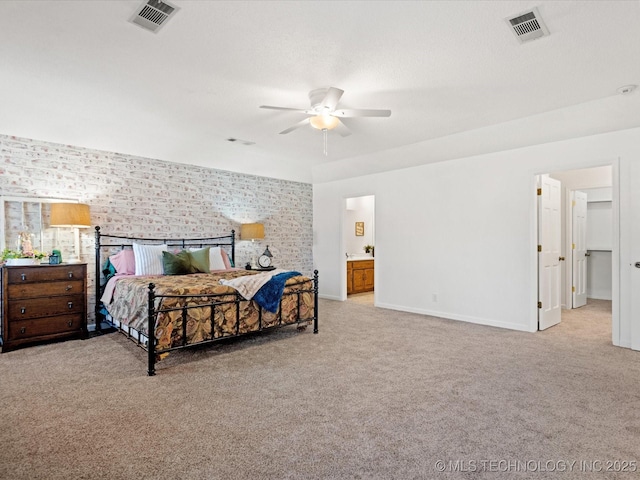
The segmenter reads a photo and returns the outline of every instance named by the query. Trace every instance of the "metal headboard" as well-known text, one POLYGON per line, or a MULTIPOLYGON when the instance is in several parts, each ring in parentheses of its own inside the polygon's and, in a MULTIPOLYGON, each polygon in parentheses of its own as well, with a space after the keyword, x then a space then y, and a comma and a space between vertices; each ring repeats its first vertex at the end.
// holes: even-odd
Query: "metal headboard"
POLYGON ((169 247, 178 247, 183 249, 191 247, 196 247, 217 246, 230 248, 230 258, 235 266, 235 230, 231 230, 231 234, 223 236, 196 238, 148 238, 114 235, 101 233, 101 226, 95 226, 95 270, 96 280, 95 284, 96 294, 95 310, 96 320, 96 330, 100 330, 100 306, 101 290, 100 285, 102 265, 102 252, 109 248, 118 248, 123 249, 127 247, 133 248, 133 243, 158 244, 165 244, 169 247), (102 239, 108 239, 106 242, 102 239))

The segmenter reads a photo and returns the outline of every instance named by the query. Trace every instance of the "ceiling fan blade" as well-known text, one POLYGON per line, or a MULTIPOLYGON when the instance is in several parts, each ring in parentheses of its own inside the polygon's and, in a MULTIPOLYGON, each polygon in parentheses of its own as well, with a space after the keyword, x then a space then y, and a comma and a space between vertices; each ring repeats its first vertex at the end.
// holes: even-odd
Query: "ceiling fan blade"
POLYGON ((329 108, 332 112, 336 107, 340 99, 344 92, 343 90, 331 86, 328 90, 319 107, 322 108, 329 108))
POLYGON ((344 123, 340 121, 336 127, 335 126, 334 131, 341 135, 343 137, 345 137, 351 135, 351 131, 349 129, 344 123))
POLYGON ((263 105, 258 108, 268 109, 279 110, 294 111, 302 113, 307 113, 307 110, 303 109, 284 107, 283 107, 263 105))
POLYGON ((282 134, 286 134, 301 127, 309 124, 309 118, 306 118, 301 121, 286 129, 278 133, 282 134))
POLYGON ((353 117, 388 117, 392 114, 390 110, 364 109, 339 109, 341 110, 336 110, 331 114, 338 117, 346 118, 353 117))

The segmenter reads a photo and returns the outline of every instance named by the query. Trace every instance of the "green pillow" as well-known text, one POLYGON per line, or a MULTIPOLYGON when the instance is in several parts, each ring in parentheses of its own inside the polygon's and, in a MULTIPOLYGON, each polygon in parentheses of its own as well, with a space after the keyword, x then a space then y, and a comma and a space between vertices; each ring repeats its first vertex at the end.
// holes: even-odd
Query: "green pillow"
POLYGON ((188 252, 191 257, 191 263, 197 272, 206 273, 210 273, 210 264, 209 253, 210 247, 206 247, 201 249, 196 250, 192 250, 188 252))
POLYGON ((181 275, 197 272, 192 263, 190 252, 182 251, 176 254, 164 251, 162 252, 163 258, 163 270, 165 275, 181 275))

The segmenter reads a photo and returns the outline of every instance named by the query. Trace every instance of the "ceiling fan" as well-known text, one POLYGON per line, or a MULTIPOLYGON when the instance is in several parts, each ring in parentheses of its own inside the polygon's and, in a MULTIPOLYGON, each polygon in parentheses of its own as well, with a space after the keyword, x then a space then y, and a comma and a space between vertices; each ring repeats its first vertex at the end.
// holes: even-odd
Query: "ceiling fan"
POLYGON ((306 114, 309 117, 278 133, 286 134, 301 127, 309 124, 314 128, 324 131, 326 136, 326 131, 335 129, 341 136, 347 136, 351 134, 350 131, 339 118, 367 117, 388 117, 392 114, 390 110, 365 109, 338 109, 337 105, 344 92, 343 90, 333 87, 327 88, 320 88, 313 90, 309 93, 311 108, 303 109, 263 105, 258 108, 293 111, 306 114))

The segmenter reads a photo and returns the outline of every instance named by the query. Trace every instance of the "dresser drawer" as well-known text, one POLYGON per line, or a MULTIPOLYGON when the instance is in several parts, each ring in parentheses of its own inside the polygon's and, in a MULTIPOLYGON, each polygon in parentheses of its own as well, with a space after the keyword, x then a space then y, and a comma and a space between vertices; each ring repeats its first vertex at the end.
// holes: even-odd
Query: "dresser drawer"
POLYGON ((80 332, 84 329, 82 315, 76 315, 64 315, 52 317, 14 321, 9 322, 7 340, 12 341, 36 337, 75 332, 80 332))
POLYGON ((28 298, 65 295, 84 294, 84 280, 71 280, 69 281, 58 281, 39 284, 37 283, 11 284, 8 287, 8 298, 12 301, 23 298, 28 298))
POLYGON ((7 268, 7 280, 9 285, 14 284, 23 284, 33 282, 42 282, 70 280, 84 280, 84 265, 62 265, 54 268, 47 266, 43 266, 12 268, 7 268))
POLYGON ((70 295, 70 296, 31 298, 27 301, 15 300, 10 302, 8 306, 8 317, 10 322, 23 319, 33 318, 47 316, 52 316, 76 313, 83 313, 85 309, 85 299, 84 295, 70 295))

